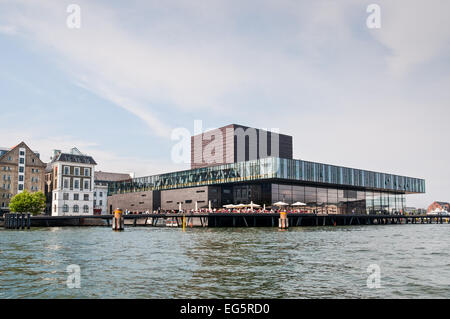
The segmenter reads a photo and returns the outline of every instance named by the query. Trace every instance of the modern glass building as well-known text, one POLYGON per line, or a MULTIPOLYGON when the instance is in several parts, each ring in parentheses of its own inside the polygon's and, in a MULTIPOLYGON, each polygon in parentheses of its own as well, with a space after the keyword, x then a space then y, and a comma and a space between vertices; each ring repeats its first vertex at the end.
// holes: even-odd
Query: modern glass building
POLYGON ((193 209, 196 200, 198 207, 207 207, 210 200, 215 209, 231 203, 254 203, 270 205, 275 202, 282 201, 290 204, 298 201, 307 204, 301 209, 308 212, 335 214, 344 214, 401 213, 405 206, 405 194, 425 193, 425 181, 422 179, 306 161, 289 158, 265 157, 245 161, 199 168, 157 175, 135 178, 130 181, 111 183, 109 190, 110 199, 115 206, 131 210, 178 209, 180 202, 183 209, 193 209), (143 193, 140 198, 134 196, 136 205, 124 200, 127 194, 136 194, 143 193), (145 192, 151 192, 151 202, 142 202, 145 192), (121 200, 114 200, 115 196, 121 200))

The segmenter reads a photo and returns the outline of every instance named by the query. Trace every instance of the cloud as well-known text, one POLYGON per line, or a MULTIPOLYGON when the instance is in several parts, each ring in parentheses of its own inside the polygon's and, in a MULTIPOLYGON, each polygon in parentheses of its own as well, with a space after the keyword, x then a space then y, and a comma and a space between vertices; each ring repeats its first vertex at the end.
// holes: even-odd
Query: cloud
POLYGON ((0 25, 0 33, 8 35, 15 35, 17 31, 15 26, 11 25, 0 25))
POLYGON ((448 54, 449 50, 450 30, 450 21, 448 18, 448 12, 450 12, 450 1, 436 0, 423 1, 419 0, 399 1, 388 1, 379 1, 381 8, 381 16, 382 24, 381 29, 374 29, 372 32, 373 36, 382 44, 387 47, 390 51, 387 61, 391 70, 394 74, 401 75, 407 73, 416 67, 425 64, 435 58, 440 56, 444 53, 448 54))
POLYGON ((61 135, 52 135, 41 132, 37 132, 32 130, 22 129, 20 135, 13 131, 0 128, 1 147, 11 147, 17 144, 23 140, 31 149, 40 153, 40 157, 43 162, 49 162, 55 148, 64 152, 68 152, 71 148, 76 147, 84 154, 90 155, 96 160, 97 164, 96 170, 124 173, 134 173, 138 176, 144 176, 180 170, 187 169, 186 164, 176 164, 166 160, 156 160, 140 158, 121 153, 120 151, 109 151, 102 148, 102 146, 95 142, 83 140, 73 136, 61 135), (4 141, 9 141, 10 145, 6 145, 4 141))
MULTIPOLYGON (((80 30, 67 28, 65 24, 67 2, 53 1, 0 0, 4 5, 0 11, 2 24, 14 27, 14 35, 33 51, 41 52, 48 60, 58 65, 74 83, 139 117, 157 137, 168 138, 172 126, 199 118, 209 127, 216 127, 233 122, 262 127, 279 127, 280 132, 294 135, 296 156, 306 159, 427 178, 427 199, 448 197, 450 186, 443 181, 450 179, 445 163, 428 155, 438 153, 442 159, 450 155, 444 146, 450 134, 435 128, 450 115, 448 106, 450 79, 448 65, 438 64, 435 70, 423 67, 449 56, 450 25, 446 15, 450 10, 448 1, 381 1, 382 29, 371 30, 366 27, 367 4, 359 0, 331 1, 260 0, 256 1, 143 1, 121 6, 110 2, 77 1, 82 11, 82 26, 80 30)), ((144 174, 175 169, 168 164, 127 157, 114 150, 109 152, 74 137, 67 137, 68 141, 77 143, 100 158, 102 165, 120 170, 135 166, 144 174)), ((47 145, 43 135, 36 144, 51 148, 63 144, 64 140, 51 140, 47 145)))
POLYGON ((141 118, 157 135, 167 137, 169 128, 165 121, 156 115, 169 105, 184 112, 190 112, 195 109, 212 109, 216 98, 231 88, 238 86, 243 74, 233 63, 217 58, 217 52, 210 52, 206 46, 201 48, 192 47, 182 48, 166 43, 162 37, 147 37, 145 30, 137 34, 123 28, 119 17, 112 13, 110 9, 85 1, 79 1, 81 9, 82 25, 81 29, 68 29, 65 24, 66 15, 64 4, 59 2, 37 1, 33 2, 21 1, 16 9, 4 13, 6 19, 15 25, 21 36, 52 55, 56 54, 55 62, 70 73, 74 80, 97 94, 141 118))

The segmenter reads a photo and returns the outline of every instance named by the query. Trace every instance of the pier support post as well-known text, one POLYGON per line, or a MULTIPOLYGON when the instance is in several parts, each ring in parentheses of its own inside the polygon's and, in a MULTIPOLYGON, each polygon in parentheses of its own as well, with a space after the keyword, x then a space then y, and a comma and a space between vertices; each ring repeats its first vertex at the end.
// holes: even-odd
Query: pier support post
POLYGON ((30 229, 31 227, 31 215, 29 212, 27 215, 27 229, 30 229))
POLYGON ((112 229, 115 231, 120 231, 124 230, 124 223, 123 210, 118 208, 117 208, 114 213, 114 215, 112 225, 112 229))
POLYGON ((280 212, 279 225, 279 229, 288 229, 288 223, 287 213, 285 212, 280 212))
POLYGON ((248 227, 249 227, 246 219, 244 215, 243 218, 244 222, 247 228, 248 227))

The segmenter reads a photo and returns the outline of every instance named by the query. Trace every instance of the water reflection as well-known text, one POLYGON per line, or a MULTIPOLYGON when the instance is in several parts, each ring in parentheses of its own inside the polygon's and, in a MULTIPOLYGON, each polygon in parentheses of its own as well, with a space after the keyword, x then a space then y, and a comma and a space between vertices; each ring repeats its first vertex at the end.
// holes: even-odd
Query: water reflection
POLYGON ((449 239, 449 225, 434 225, 343 226, 333 227, 308 227, 292 228, 286 232, 281 232, 274 228, 247 228, 189 229, 184 234, 178 229, 152 228, 128 228, 123 232, 113 232, 108 228, 43 228, 30 231, 14 231, 0 230, 0 296, 4 298, 226 298, 316 298, 320 297, 339 298, 416 298, 447 298, 450 293, 450 257, 446 244, 449 239), (373 290, 366 287, 367 267, 371 264, 379 264, 382 270, 382 288, 373 290), (81 289, 69 289, 66 285, 67 274, 66 267, 72 263, 81 267, 81 289))

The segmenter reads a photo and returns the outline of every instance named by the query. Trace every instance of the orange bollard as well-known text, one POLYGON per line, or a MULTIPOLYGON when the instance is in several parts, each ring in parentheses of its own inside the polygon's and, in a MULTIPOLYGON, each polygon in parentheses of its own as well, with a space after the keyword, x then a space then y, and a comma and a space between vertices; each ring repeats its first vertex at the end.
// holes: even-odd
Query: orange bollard
POLYGON ((124 230, 124 223, 123 210, 118 208, 117 208, 114 213, 114 215, 112 225, 112 229, 116 231, 120 231, 124 230))
POLYGON ((288 229, 288 222, 287 213, 285 211, 281 211, 283 212, 280 212, 279 225, 279 229, 288 229))

